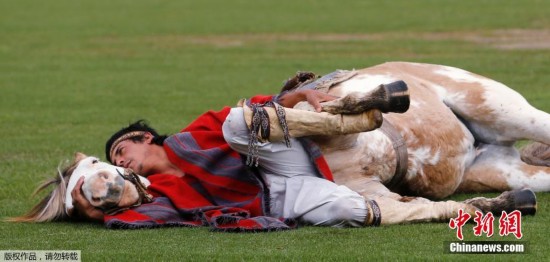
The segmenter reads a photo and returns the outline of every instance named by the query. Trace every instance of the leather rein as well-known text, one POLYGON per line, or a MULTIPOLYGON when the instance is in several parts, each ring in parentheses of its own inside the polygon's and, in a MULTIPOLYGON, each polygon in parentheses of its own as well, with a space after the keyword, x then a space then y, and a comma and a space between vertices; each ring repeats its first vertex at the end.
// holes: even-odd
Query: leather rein
MULTIPOLYGON (((143 203, 149 203, 153 201, 153 196, 147 192, 146 187, 141 181, 138 175, 132 170, 128 168, 124 170, 124 173, 121 173, 117 168, 117 172, 124 180, 128 181, 134 185, 139 195, 139 198, 137 202, 131 206, 127 207, 119 207, 118 205, 122 199, 121 197, 118 202, 114 204, 104 208, 104 212, 109 215, 113 215, 122 211, 130 209, 130 208, 139 206, 143 203)), ((124 190, 121 194, 124 195, 124 190)))

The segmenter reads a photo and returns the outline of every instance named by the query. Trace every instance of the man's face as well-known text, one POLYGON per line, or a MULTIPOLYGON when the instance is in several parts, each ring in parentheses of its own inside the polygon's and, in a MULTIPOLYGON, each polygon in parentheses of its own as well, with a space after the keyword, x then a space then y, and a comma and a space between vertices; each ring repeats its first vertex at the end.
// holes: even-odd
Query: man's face
POLYGON ((146 135, 146 136, 143 142, 136 142, 129 139, 122 141, 114 148, 113 155, 111 158, 114 164, 118 166, 131 169, 137 173, 141 175, 147 176, 149 171, 151 167, 148 166, 147 161, 151 153, 151 148, 152 146, 150 137, 146 135))

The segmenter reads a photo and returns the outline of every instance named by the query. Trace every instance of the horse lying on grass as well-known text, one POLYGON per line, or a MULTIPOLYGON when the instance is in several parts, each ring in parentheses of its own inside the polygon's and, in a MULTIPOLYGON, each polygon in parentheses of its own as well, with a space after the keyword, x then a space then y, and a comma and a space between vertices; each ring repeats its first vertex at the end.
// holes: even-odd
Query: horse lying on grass
MULTIPOLYGON (((410 96, 410 105, 405 113, 388 113, 384 115, 385 127, 373 131, 341 136, 319 136, 311 138, 321 149, 334 175, 335 182, 349 187, 370 199, 375 199, 380 205, 383 224, 423 221, 441 221, 456 216, 457 209, 463 209, 470 213, 477 209, 487 212, 498 212, 502 210, 519 209, 525 214, 534 214, 536 210, 536 200, 530 188, 536 191, 550 191, 550 175, 549 162, 545 157, 550 141, 550 115, 534 108, 519 94, 500 83, 460 69, 438 65, 392 62, 356 71, 340 71, 319 79, 309 77, 293 79, 286 89, 314 88, 342 98, 322 104, 323 110, 330 113, 355 113, 373 106, 371 97, 381 84, 402 80, 407 86, 406 94, 410 96), (506 192, 495 199, 475 198, 460 203, 452 201, 438 202, 428 200, 444 198, 456 192, 487 192, 491 191, 506 192), (513 146, 516 141, 525 139, 535 141, 522 156, 513 146), (401 193, 418 197, 401 197, 401 193)), ((50 220, 56 218, 51 216, 36 217, 31 214, 20 219, 29 221, 50 220)), ((310 110, 307 104, 298 104, 295 108, 310 110)), ((38 215, 47 205, 35 208, 38 215)))
MULTIPOLYGON (((388 113, 384 115, 384 125, 377 130, 351 135, 313 138, 314 142, 320 147, 333 172, 336 183, 345 185, 366 196, 381 195, 401 199, 401 194, 423 197, 431 199, 441 199, 456 193, 502 192, 515 189, 530 188, 535 191, 545 192, 550 191, 550 115, 531 106, 519 93, 496 81, 456 68, 439 65, 398 62, 391 62, 344 74, 340 82, 322 78, 314 82, 330 81, 330 85, 303 83, 296 88, 318 88, 343 99, 322 103, 323 110, 332 113, 349 113, 355 109, 344 105, 360 105, 362 100, 380 84, 401 80, 407 84, 410 97, 410 108, 404 113, 388 113), (530 140, 535 142, 525 148, 520 155, 514 145, 517 140, 530 140)), ((295 107, 308 108, 307 104, 299 104, 295 107)))

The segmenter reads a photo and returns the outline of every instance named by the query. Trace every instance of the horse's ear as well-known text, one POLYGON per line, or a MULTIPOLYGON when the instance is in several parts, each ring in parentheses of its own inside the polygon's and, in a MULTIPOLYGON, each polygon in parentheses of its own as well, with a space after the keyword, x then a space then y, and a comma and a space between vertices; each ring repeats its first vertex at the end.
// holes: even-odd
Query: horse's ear
POLYGON ((74 156, 75 160, 75 162, 78 162, 87 157, 87 155, 84 155, 86 154, 80 152, 76 152, 74 156))

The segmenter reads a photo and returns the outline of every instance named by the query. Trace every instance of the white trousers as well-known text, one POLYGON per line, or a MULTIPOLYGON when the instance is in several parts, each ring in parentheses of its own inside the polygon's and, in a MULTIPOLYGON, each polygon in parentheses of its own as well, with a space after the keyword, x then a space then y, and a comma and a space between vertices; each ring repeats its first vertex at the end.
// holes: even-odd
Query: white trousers
MULTIPOLYGON (((291 138, 292 148, 287 148, 283 142, 265 143, 260 143, 258 150, 260 172, 270 191, 271 203, 271 216, 297 219, 302 224, 342 227, 358 227, 363 226, 368 211, 365 200, 362 196, 346 187, 337 185, 329 181, 316 176, 316 170, 307 153, 299 141, 291 138)), ((249 130, 244 119, 242 108, 233 108, 223 124, 223 130, 224 138, 233 149, 245 156, 248 152, 249 130)))

